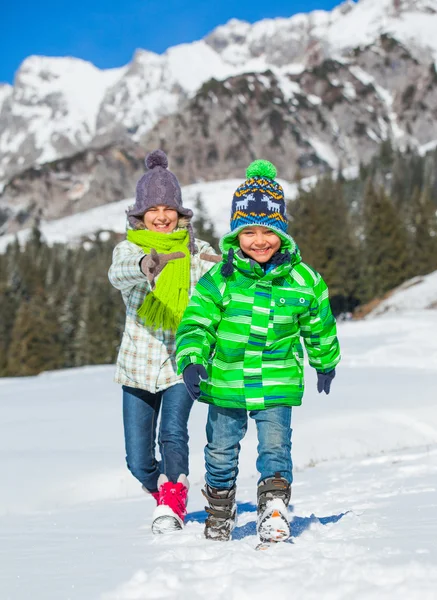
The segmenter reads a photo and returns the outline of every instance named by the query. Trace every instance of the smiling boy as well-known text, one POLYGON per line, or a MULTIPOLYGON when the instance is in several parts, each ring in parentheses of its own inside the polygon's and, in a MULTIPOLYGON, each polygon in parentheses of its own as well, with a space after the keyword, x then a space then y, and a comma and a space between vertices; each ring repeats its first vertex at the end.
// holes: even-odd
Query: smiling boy
POLYGON ((281 246, 281 238, 271 230, 265 227, 255 226, 253 227, 245 227, 238 235, 239 245, 243 254, 262 264, 268 263, 272 256, 278 252, 281 246))
POLYGON ((283 189, 275 180, 276 168, 268 161, 256 161, 247 168, 247 179, 235 192, 232 204, 231 230, 220 242, 224 260, 202 277, 196 288, 176 334, 176 362, 191 396, 209 404, 205 453, 206 471, 204 494, 208 502, 205 535, 208 539, 229 540, 235 523, 236 511, 236 488, 240 442, 246 433, 249 415, 256 422, 258 438, 258 531, 261 541, 284 541, 290 534, 287 509, 290 498, 292 478, 291 439, 291 407, 300 405, 304 391, 302 338, 306 348, 310 365, 318 371, 318 390, 328 394, 340 357, 335 320, 331 312, 327 287, 320 275, 302 261, 296 243, 288 234, 283 189))

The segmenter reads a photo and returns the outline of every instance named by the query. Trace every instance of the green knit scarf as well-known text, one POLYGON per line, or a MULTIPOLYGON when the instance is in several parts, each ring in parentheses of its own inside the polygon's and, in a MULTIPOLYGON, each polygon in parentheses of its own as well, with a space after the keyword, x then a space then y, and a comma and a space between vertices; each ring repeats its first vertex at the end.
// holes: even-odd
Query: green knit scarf
POLYGON ((175 252, 183 252, 186 257, 169 261, 161 272, 157 279, 155 289, 147 294, 137 313, 146 325, 156 329, 170 330, 175 332, 180 322, 189 300, 190 275, 190 256, 188 247, 189 233, 185 229, 168 234, 146 230, 128 230, 127 235, 128 241, 135 243, 148 255, 153 247, 158 254, 167 254, 175 252))

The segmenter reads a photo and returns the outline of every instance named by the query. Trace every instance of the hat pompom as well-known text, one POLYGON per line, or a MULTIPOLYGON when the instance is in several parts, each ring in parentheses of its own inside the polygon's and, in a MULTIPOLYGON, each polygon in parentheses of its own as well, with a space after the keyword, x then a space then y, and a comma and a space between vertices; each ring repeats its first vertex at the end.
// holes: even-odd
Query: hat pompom
POLYGON ((277 170, 275 166, 269 161, 260 159, 261 160, 256 160, 249 165, 246 171, 246 178, 249 179, 256 177, 266 177, 270 179, 274 179, 277 174, 277 170))
POLYGON ((152 152, 147 155, 145 160, 145 164, 148 169, 152 169, 158 166, 160 166, 166 169, 168 166, 168 159, 166 155, 162 150, 159 149, 152 152))

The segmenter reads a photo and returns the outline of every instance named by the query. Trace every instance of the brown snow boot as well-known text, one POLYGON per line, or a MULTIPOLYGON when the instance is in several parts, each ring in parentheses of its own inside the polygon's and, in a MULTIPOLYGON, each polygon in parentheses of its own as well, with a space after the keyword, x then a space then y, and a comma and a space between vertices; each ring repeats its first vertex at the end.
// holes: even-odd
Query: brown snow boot
POLYGON ((229 489, 217 489, 206 485, 202 492, 210 506, 204 508, 209 515, 205 522, 204 534, 207 539, 221 541, 228 541, 235 526, 236 516, 236 504, 235 500, 236 492, 236 487, 229 489))

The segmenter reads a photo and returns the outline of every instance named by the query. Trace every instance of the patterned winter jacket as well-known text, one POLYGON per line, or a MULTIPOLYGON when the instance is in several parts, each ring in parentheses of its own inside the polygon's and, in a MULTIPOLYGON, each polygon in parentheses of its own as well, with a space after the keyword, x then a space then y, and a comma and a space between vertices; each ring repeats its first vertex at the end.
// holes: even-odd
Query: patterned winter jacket
MULTIPOLYGON (((140 269, 139 263, 144 254, 140 247, 126 240, 118 244, 114 249, 112 263, 108 274, 111 284, 121 292, 126 308, 126 316, 125 327, 117 360, 115 379, 117 383, 131 387, 143 389, 154 393, 164 390, 173 385, 182 381, 182 377, 177 374, 175 358, 175 333, 161 329, 155 330, 145 326, 137 314, 137 310, 142 303, 146 294, 151 291, 149 282, 140 269)), ((199 253, 216 254, 210 245, 203 241, 195 240, 198 251, 191 259, 191 271, 190 296, 198 281, 211 267, 213 263, 200 259, 199 253)))
POLYGON ((340 360, 335 320, 331 312, 327 287, 320 275, 302 261, 295 242, 287 235, 282 236, 282 251, 289 250, 292 260, 265 273, 260 265, 242 255, 235 237, 229 234, 220 243, 225 254, 231 246, 235 249, 233 274, 225 278, 220 272, 223 263, 216 264, 198 283, 177 332, 176 362, 180 373, 191 363, 204 365, 208 373, 208 380, 201 383, 201 401, 224 407, 257 410, 279 405, 300 405, 304 391, 302 337, 308 356, 310 365, 322 373, 332 370, 340 360))

